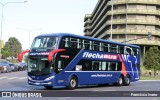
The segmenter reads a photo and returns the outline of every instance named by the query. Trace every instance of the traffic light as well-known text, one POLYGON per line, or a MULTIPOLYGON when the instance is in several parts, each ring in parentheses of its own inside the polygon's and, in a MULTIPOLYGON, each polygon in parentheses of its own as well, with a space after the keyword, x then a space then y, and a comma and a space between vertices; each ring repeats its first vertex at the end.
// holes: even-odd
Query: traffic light
POLYGON ((152 33, 150 32, 148 32, 148 40, 151 40, 152 38, 152 33))

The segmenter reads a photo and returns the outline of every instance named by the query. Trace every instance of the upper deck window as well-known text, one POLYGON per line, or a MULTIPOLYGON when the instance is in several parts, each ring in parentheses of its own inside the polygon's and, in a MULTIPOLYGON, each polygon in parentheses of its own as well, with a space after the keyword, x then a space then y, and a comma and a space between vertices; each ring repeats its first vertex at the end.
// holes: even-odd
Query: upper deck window
POLYGON ((39 49, 37 48, 41 49, 45 49, 56 48, 58 43, 58 37, 52 36, 48 37, 50 36, 46 37, 39 37, 35 38, 31 48, 34 49, 39 49))

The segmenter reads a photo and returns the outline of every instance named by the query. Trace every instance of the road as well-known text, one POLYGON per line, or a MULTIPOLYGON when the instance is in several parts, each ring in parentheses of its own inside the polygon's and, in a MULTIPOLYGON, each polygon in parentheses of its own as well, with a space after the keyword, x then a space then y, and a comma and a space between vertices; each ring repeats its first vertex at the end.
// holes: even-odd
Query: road
MULTIPOLYGON (((27 84, 27 71, 17 71, 19 72, 5 73, 0 74, 0 90, 1 92, 8 91, 24 91, 22 92, 27 91, 33 92, 31 91, 42 92, 42 93, 47 94, 53 95, 56 97, 44 97, 46 98, 50 100, 50 99, 65 100, 79 100, 83 98, 86 100, 98 100, 96 99, 104 100, 108 100, 106 99, 112 100, 110 99, 117 100, 122 100, 129 98, 129 100, 133 100, 137 99, 142 100, 159 100, 160 98, 157 97, 145 97, 145 95, 142 96, 144 97, 136 97, 134 95, 135 93, 139 94, 143 94, 144 92, 148 94, 149 93, 157 94, 156 93, 160 94, 160 81, 144 81, 132 82, 130 86, 120 86, 122 87, 116 86, 100 86, 102 87, 96 86, 82 86, 77 89, 73 90, 67 90, 66 88, 62 87, 56 87, 51 90, 47 90, 43 87, 39 86, 31 86, 27 84), (117 97, 119 98, 115 97, 121 95, 125 97, 117 97), (156 92, 147 92, 149 91, 158 91, 156 92), (131 93, 134 97, 130 97, 131 96, 131 93), (139 91, 141 91, 142 92, 137 92, 139 91), (135 90, 136 92, 134 92, 135 90), (128 97, 126 96, 130 96, 128 97)), ((11 100, 8 98, 4 98, 2 99, 11 100)), ((24 99, 29 100, 29 98, 23 98, 24 99)), ((21 100, 22 98, 15 98, 21 100)), ((43 99, 41 98, 39 98, 39 100, 43 99)), ((37 98, 33 98, 31 99, 35 99, 37 98)), ((45 96, 43 94, 41 95, 45 96)), ((159 97, 160 97, 160 95, 158 95, 159 97)))

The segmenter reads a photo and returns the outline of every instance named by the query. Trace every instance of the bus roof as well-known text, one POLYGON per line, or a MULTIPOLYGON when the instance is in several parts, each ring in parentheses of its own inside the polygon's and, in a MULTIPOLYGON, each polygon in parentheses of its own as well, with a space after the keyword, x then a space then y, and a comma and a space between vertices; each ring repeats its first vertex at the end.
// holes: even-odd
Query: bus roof
POLYGON ((135 45, 127 44, 119 42, 115 42, 110 40, 106 40, 98 38, 96 38, 85 36, 78 35, 69 33, 51 33, 47 34, 42 34, 35 37, 46 36, 61 36, 59 37, 68 36, 73 36, 74 37, 87 39, 92 40, 103 42, 107 42, 108 43, 121 45, 125 46, 129 46, 133 47, 140 48, 139 46, 135 45))

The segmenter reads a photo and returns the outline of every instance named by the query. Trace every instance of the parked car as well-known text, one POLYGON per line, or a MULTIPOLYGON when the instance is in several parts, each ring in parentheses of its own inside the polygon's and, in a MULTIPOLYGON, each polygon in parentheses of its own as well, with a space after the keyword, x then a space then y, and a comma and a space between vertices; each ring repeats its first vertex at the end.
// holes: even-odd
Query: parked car
POLYGON ((18 66, 15 64, 9 63, 11 64, 9 64, 12 70, 13 71, 17 71, 18 70, 18 66))
POLYGON ((2 73, 8 72, 12 72, 12 69, 9 64, 5 63, 1 63, 0 65, 2 68, 2 73))
POLYGON ((3 68, 0 64, 0 73, 2 73, 3 72, 3 68))
POLYGON ((25 70, 27 69, 27 65, 28 64, 24 63, 21 62, 17 64, 18 68, 18 71, 25 70))

